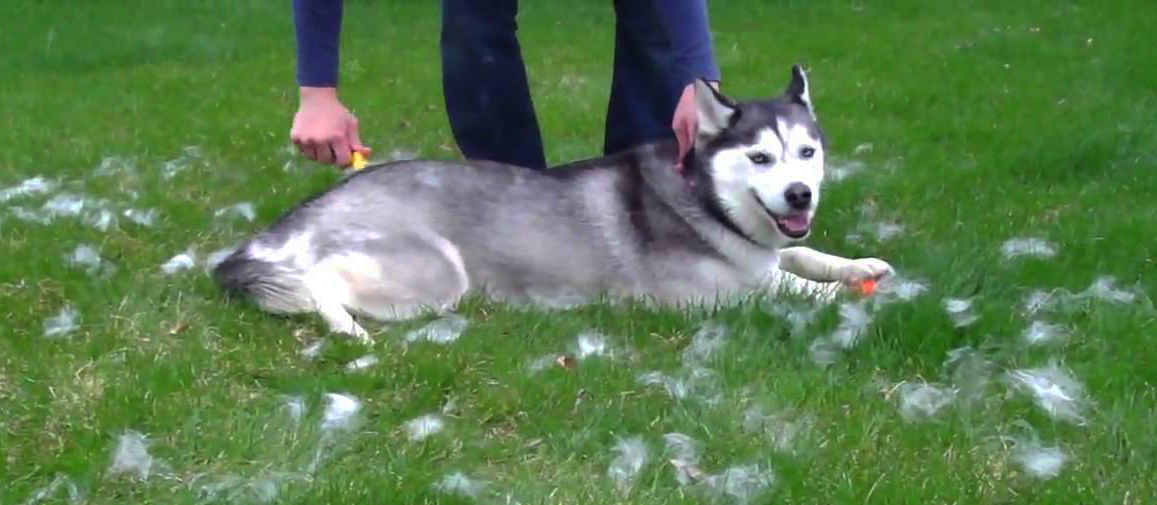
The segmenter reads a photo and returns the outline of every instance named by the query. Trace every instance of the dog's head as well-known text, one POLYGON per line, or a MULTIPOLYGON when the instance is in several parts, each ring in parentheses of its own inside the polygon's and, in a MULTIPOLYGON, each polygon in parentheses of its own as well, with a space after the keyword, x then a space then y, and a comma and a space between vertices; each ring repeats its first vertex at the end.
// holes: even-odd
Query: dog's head
POLYGON ((716 212, 750 240, 774 248, 804 238, 810 233, 812 220, 819 200, 824 168, 824 139, 812 107, 807 78, 802 68, 797 65, 792 67, 790 82, 783 93, 770 99, 735 102, 702 81, 697 81, 695 86, 698 126, 693 152, 694 176, 716 212))

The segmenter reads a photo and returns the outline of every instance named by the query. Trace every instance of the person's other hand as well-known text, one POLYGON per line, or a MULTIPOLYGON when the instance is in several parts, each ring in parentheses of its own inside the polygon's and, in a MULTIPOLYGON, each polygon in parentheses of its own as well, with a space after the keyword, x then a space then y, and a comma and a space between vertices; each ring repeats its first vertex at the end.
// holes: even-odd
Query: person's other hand
MULTIPOLYGON (((682 171, 682 161, 693 144, 697 128, 697 111, 695 103, 695 94, 694 83, 689 83, 684 88, 675 110, 672 125, 678 145, 678 158, 676 162, 676 169, 682 171)), ((710 82, 711 86, 718 90, 719 82, 710 82)))
POLYGON ((319 88, 301 87, 299 109, 295 115, 290 135, 292 141, 306 157, 322 163, 346 166, 351 163, 351 152, 356 150, 368 156, 371 150, 362 144, 359 135, 357 118, 339 101, 335 88, 319 88))

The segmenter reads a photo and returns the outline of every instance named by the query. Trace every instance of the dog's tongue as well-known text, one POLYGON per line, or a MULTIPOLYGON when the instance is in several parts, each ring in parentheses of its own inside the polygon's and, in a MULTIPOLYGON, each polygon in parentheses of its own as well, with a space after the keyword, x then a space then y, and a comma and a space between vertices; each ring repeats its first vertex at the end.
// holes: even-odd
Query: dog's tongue
POLYGON ((793 214, 782 217, 780 221, 784 227, 793 232, 799 232, 806 231, 810 224, 810 220, 807 214, 803 213, 798 214, 793 214))

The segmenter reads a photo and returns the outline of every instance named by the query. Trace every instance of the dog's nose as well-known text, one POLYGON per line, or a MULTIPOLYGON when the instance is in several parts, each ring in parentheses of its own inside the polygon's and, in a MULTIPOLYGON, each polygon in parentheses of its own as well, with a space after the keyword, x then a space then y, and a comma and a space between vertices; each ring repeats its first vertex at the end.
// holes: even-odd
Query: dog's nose
POLYGON ((797 182, 789 184, 786 189, 784 195, 788 204, 792 209, 800 211, 806 210, 811 206, 812 198, 812 193, 810 187, 802 183, 797 182))

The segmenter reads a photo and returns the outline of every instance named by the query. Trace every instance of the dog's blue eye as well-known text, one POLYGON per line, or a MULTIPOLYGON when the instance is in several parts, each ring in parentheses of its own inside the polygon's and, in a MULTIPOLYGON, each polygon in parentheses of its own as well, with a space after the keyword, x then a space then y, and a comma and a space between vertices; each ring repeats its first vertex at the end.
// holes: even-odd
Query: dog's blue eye
POLYGON ((815 153, 815 149, 806 145, 805 147, 801 148, 800 153, 800 157, 804 159, 809 159, 813 157, 815 153))
POLYGON ((767 164, 771 162, 771 158, 767 154, 759 152, 754 153, 750 153, 748 156, 753 163, 762 165, 767 164))

